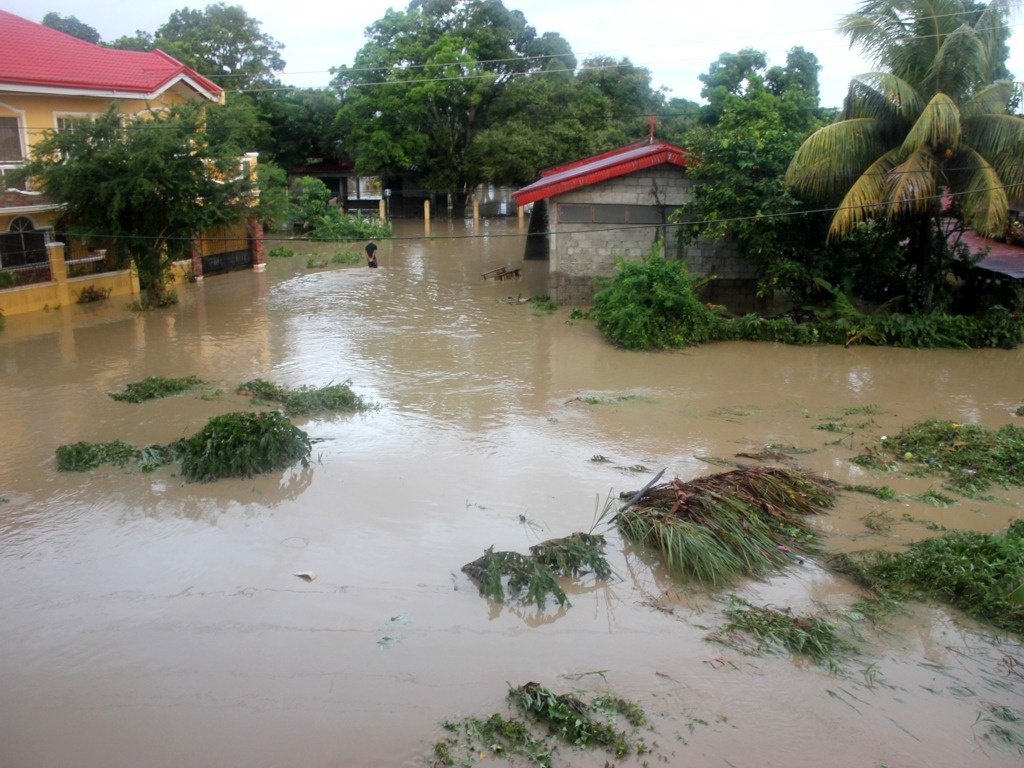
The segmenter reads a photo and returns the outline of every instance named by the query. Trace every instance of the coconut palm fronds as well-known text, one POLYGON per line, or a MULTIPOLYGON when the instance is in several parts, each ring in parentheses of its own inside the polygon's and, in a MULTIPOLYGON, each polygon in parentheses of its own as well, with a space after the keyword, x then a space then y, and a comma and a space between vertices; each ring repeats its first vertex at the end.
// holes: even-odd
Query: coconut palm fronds
POLYGON ((667 569, 675 575, 715 586, 723 585, 742 575, 757 576, 783 567, 789 560, 791 550, 809 551, 814 549, 816 535, 805 518, 834 505, 835 493, 824 481, 797 470, 769 467, 751 467, 708 476, 685 483, 678 479, 650 488, 614 518, 619 528, 630 541, 657 549, 667 569))

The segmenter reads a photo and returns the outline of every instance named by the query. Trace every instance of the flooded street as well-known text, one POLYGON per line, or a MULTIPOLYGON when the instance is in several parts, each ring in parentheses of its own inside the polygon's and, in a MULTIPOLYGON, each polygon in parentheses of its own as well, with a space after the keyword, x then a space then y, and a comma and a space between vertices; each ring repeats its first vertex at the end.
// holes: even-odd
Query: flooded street
MULTIPOLYGON (((872 474, 848 462, 864 445, 929 416, 994 426, 1023 422, 1013 411, 1024 402, 1024 350, 930 351, 725 343, 674 353, 629 353, 609 346, 589 321, 569 322, 568 307, 546 316, 505 298, 545 294, 546 262, 525 262, 519 281, 484 281, 481 272, 521 262, 523 240, 512 221, 482 223, 483 237, 435 223, 433 239, 408 222, 378 252, 379 265, 306 269, 306 256, 362 247, 299 243, 293 259, 270 259, 266 273, 238 272, 182 287, 177 307, 138 315, 106 302, 7 318, 0 353, 0 767, 423 766, 445 719, 504 712, 507 686, 535 681, 556 690, 610 691, 639 703, 651 715, 662 763, 674 766, 1018 766, 1018 748, 992 735, 992 708, 1007 707, 1024 717, 1023 648, 935 605, 914 605, 879 628, 860 623, 861 647, 836 673, 782 656, 745 656, 707 640, 730 593, 796 610, 841 609, 860 599, 856 588, 807 561, 779 578, 714 593, 676 584, 645 554, 607 530, 615 579, 570 590, 571 609, 489 605, 459 568, 489 548, 523 551, 538 541, 591 527, 599 500, 643 485, 660 468, 685 480, 722 469, 707 460, 776 444, 800 446, 799 465, 843 482, 891 485, 906 496, 941 486, 941 479, 872 474), (254 407, 234 388, 258 376, 290 387, 345 381, 380 408, 354 416, 295 420, 315 440, 311 467, 249 479, 187 484, 168 466, 148 475, 108 466, 83 474, 57 472, 53 452, 60 444, 120 439, 139 447, 192 435, 213 415, 254 407), (192 393, 136 405, 113 401, 107 393, 150 375, 200 376, 224 391, 206 399, 192 393), (824 418, 871 405, 852 438, 816 429, 824 418), (292 574, 316 572, 309 584, 292 574)), ((833 552, 896 546, 932 534, 926 523, 996 532, 1024 513, 1024 493, 995 488, 993 501, 960 500, 949 507, 845 493, 834 511, 816 521, 833 552), (893 519, 885 530, 871 530, 864 519, 884 511, 893 519)), ((563 751, 564 765, 601 766, 605 755, 563 751)))

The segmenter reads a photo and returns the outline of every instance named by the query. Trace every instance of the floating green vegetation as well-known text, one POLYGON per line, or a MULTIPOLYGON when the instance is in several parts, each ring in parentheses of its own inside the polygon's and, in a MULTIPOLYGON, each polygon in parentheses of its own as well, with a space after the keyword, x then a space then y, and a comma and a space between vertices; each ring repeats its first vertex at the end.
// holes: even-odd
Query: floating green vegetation
POLYGON ((211 418, 203 429, 181 443, 182 474, 191 481, 208 481, 225 477, 245 477, 287 467, 299 461, 308 466, 311 444, 307 434, 295 426, 281 413, 273 411, 264 413, 229 413, 211 418))
POLYGON ((854 459, 859 464, 873 468, 890 468, 900 466, 900 462, 912 465, 917 473, 946 475, 948 487, 967 495, 977 495, 995 484, 1024 486, 1024 427, 1006 425, 997 430, 991 430, 979 425, 961 424, 943 420, 931 419, 914 424, 893 437, 886 438, 881 445, 854 459))
POLYGON ((589 460, 590 462, 595 463, 610 463, 611 459, 601 454, 594 454, 589 460))
POLYGON ((274 258, 291 258, 295 256, 295 252, 293 249, 286 246, 279 246, 272 249, 268 252, 269 257, 274 258))
POLYGON ((947 531, 938 537, 913 543, 907 550, 898 553, 874 551, 830 557, 831 568, 852 577, 861 584, 888 598, 901 599, 917 594, 944 601, 972 616, 1001 628, 1020 633, 1024 632, 1024 520, 1015 520, 1004 533, 987 534, 971 531, 947 531))
POLYGON ((310 255, 307 259, 306 266, 307 269, 320 269, 328 266, 328 261, 326 257, 314 256, 310 255))
POLYGON ((708 638, 747 654, 757 654, 780 646, 792 654, 809 657, 814 663, 834 669, 838 669, 838 657, 850 647, 839 636, 834 624, 820 617, 795 615, 789 609, 781 610, 770 607, 755 606, 746 601, 734 598, 724 612, 728 620, 725 626, 708 638))
POLYGON ((840 433, 849 433, 854 430, 845 421, 838 417, 826 417, 823 421, 819 422, 814 428, 817 430, 840 433))
POLYGON ((942 508, 948 507, 956 503, 956 499, 933 489, 934 488, 930 488, 922 493, 911 497, 912 498, 923 502, 931 506, 942 508))
POLYGON ((347 250, 335 253, 331 258, 331 264, 337 264, 350 265, 362 262, 366 257, 356 251, 347 250))
POLYGON ((72 444, 59 446, 56 450, 57 469, 61 471, 70 471, 81 472, 94 469, 104 464, 111 464, 115 466, 122 467, 138 459, 140 454, 138 449, 120 440, 115 440, 109 442, 101 443, 79 442, 72 444))
POLYGON ((1020 416, 1024 416, 1024 405, 1020 405, 1015 411, 1015 415, 1020 416))
POLYGON ((172 396, 192 389, 204 383, 202 379, 195 376, 177 377, 149 376, 140 381, 128 383, 121 392, 108 393, 112 399, 123 402, 136 403, 172 396))
POLYGON ((884 501, 893 500, 898 496, 897 492, 892 488, 888 486, 873 486, 861 484, 844 484, 840 486, 842 490, 870 495, 884 501))
POLYGON ((862 519, 867 529, 879 533, 885 533, 892 529, 894 522, 893 518, 887 511, 875 511, 865 515, 862 519))
POLYGON ((985 727, 983 737, 1001 747, 1017 752, 1020 756, 1024 757, 1024 716, 1012 709, 1006 706, 991 704, 986 704, 985 709, 980 712, 976 720, 975 727, 981 725, 985 727))
POLYGON ((632 754, 641 755, 649 754, 651 750, 638 733, 648 723, 647 716, 638 704, 610 695, 596 696, 586 700, 582 694, 566 693, 558 694, 535 682, 509 689, 508 698, 516 713, 507 717, 496 713, 487 718, 468 718, 458 721, 444 721, 443 726, 451 735, 433 746, 432 768, 451 768, 476 765, 479 760, 504 759, 515 765, 521 760, 542 768, 551 768, 560 747, 589 750, 601 750, 620 759, 632 754))
POLYGON ((83 304, 106 300, 113 289, 109 287, 103 288, 98 288, 92 285, 88 285, 81 289, 77 296, 76 303, 83 304))
POLYGON ((495 552, 490 546, 480 558, 463 566, 462 570, 477 584, 481 595, 503 604, 507 598, 535 604, 539 610, 544 610, 548 595, 552 596, 561 607, 570 603, 556 577, 577 578, 591 572, 598 578, 605 579, 611 575, 611 568, 604 556, 605 539, 602 535, 578 532, 563 538, 547 540, 531 547, 529 555, 508 551, 495 552))
POLYGON ((834 505, 835 493, 824 481, 796 470, 768 467, 749 467, 709 476, 685 483, 678 479, 651 488, 615 516, 614 521, 629 540, 656 549, 669 572, 683 578, 691 578, 712 586, 721 586, 740 576, 759 576, 785 566, 791 558, 791 549, 813 551, 817 537, 805 518, 834 505))
POLYGON ((603 405, 621 403, 639 399, 639 395, 630 394, 626 395, 584 395, 573 397, 566 403, 581 402, 587 405, 603 405))
POLYGON ((712 410, 709 414, 713 417, 736 418, 743 418, 755 415, 760 411, 760 408, 753 406, 722 406, 712 410))
POLYGON ((251 395, 255 401, 267 403, 275 402, 280 404, 289 416, 306 415, 317 413, 352 413, 368 410, 374 407, 351 389, 349 381, 336 384, 332 383, 321 387, 303 386, 296 388, 283 387, 261 379, 254 379, 238 386, 237 393, 251 395))
POLYGON ((871 404, 867 404, 862 406, 855 406, 846 408, 842 411, 844 416, 861 415, 876 415, 882 413, 882 411, 877 405, 871 404))
POLYGON ((535 296, 530 299, 531 310, 534 315, 546 315, 553 314, 557 309, 556 305, 549 296, 535 296))

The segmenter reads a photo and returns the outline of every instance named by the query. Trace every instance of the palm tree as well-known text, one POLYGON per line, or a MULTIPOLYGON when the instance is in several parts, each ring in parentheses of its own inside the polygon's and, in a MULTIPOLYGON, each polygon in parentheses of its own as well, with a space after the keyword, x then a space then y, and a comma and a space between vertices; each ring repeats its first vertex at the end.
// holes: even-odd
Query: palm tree
POLYGON ((1015 86, 1005 75, 1007 20, 1017 0, 993 0, 985 5, 966 0, 866 0, 857 11, 842 18, 839 30, 876 61, 877 71, 857 76, 851 82, 842 118, 808 136, 793 158, 785 179, 792 189, 835 200, 842 196, 830 223, 829 239, 843 238, 868 219, 881 218, 907 225, 918 271, 938 274, 948 250, 944 238, 939 236, 944 197, 955 202, 965 225, 985 234, 1001 233, 1005 226, 1009 199, 1024 196, 1024 119, 1009 114, 1015 86))

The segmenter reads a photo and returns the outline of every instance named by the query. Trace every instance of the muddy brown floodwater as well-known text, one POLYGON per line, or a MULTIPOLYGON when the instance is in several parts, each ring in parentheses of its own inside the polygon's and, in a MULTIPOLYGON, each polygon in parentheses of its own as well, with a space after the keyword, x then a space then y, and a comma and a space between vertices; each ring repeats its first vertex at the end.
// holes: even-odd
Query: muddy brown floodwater
MULTIPOLYGON (((817 521, 833 551, 896 546, 932 534, 925 521, 994 532, 1022 513, 1022 494, 997 489, 994 500, 936 508, 908 498, 942 481, 871 475, 848 462, 856 448, 930 415, 994 427, 1019 420, 1012 412, 1024 399, 1024 350, 960 352, 725 343, 674 353, 637 354, 613 349, 588 322, 570 323, 567 307, 545 317, 503 299, 544 293, 544 263, 527 262, 520 281, 485 282, 484 270, 520 262, 523 242, 513 223, 485 222, 473 240, 460 222, 423 240, 412 223, 378 251, 380 265, 307 270, 306 255, 362 248, 300 244, 294 259, 272 259, 265 274, 238 272, 182 288, 175 308, 137 315, 109 302, 8 318, 0 344, 0 759, 2 767, 422 766, 446 718, 504 712, 506 685, 535 681, 557 690, 609 690, 640 703, 653 718, 662 764, 694 766, 1017 766, 1022 754, 994 733, 993 707, 1024 713, 1020 641, 988 632, 936 605, 916 605, 878 628, 861 623, 861 651, 835 673, 781 656, 746 656, 707 641, 729 593, 798 610, 839 609, 859 599, 854 587, 808 561, 769 581, 712 593, 673 583, 650 557, 608 532, 615 580, 570 591, 571 609, 557 611, 488 604, 459 569, 490 546, 521 551, 540 540, 590 528, 599 498, 641 486, 658 468, 685 479, 721 469, 703 460, 780 443, 815 450, 799 457, 802 466, 842 481, 892 485, 906 495, 893 503, 845 493, 835 511, 817 521), (345 381, 382 407, 363 415, 298 421, 316 441, 311 467, 250 479, 187 484, 169 467, 148 475, 109 467, 83 474, 56 472, 53 449, 78 440, 160 443, 191 434, 215 414, 252 407, 233 388, 255 376, 292 386, 345 381), (189 394, 138 405, 115 402, 106 394, 149 375, 192 375, 215 382, 224 392, 211 400, 189 394), (815 429, 823 417, 870 405, 851 438, 815 429), (318 574, 309 584, 292 575, 297 570, 318 574), (892 525, 867 527, 884 514, 892 525)), ((603 755, 566 753, 565 765, 603 765, 603 755)))

